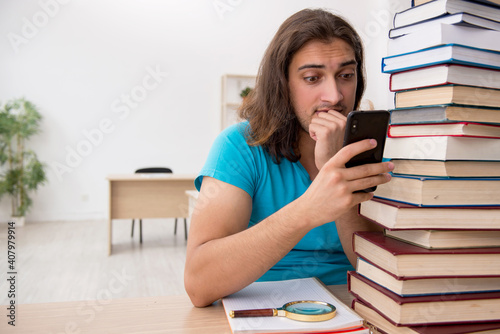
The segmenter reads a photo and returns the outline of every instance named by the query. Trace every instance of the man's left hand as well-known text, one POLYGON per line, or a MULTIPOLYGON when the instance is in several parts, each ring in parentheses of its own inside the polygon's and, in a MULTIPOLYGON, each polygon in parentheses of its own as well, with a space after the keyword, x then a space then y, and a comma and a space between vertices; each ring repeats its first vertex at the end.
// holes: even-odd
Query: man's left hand
POLYGON ((320 112, 313 118, 309 127, 309 133, 312 139, 316 140, 315 151, 315 161, 316 167, 320 170, 328 160, 334 156, 342 147, 346 121, 346 116, 334 110, 330 110, 327 112, 320 112))

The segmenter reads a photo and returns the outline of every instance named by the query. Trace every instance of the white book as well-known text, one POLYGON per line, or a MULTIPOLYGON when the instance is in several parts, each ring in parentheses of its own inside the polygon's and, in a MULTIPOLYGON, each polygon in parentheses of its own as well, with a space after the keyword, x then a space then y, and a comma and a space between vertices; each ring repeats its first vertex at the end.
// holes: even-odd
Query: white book
POLYGON ((477 86, 494 89, 500 89, 500 70, 496 70, 478 67, 455 64, 441 64, 420 68, 418 68, 400 72, 392 73, 390 77, 390 85, 389 89, 392 91, 397 91, 434 86, 450 84, 454 84, 470 86, 477 86))
POLYGON ((445 136, 430 136, 426 137, 387 138, 384 151, 384 158, 393 159, 439 160, 473 160, 500 161, 500 139, 486 138, 463 137, 445 136))
POLYGON ((369 333, 369 329, 364 327, 362 318, 332 294, 323 283, 316 278, 306 278, 281 281, 261 282, 256 282, 237 292, 222 299, 223 305, 233 334, 240 333, 312 333, 326 331, 333 334, 335 330, 350 328, 353 334, 369 333), (290 301, 309 300, 328 302, 336 307, 336 314, 334 318, 329 320, 316 322, 305 322, 293 320, 283 317, 267 317, 233 318, 229 315, 231 311, 268 308, 279 308, 290 301))
POLYGON ((388 55, 397 55, 446 44, 461 44, 476 48, 489 50, 500 51, 500 31, 488 30, 466 26, 443 24, 432 25, 415 32, 399 37, 393 39, 389 39, 388 44, 388 55))
MULTIPOLYGON (((488 4, 489 5, 500 6, 500 0, 472 0, 472 1, 480 3, 488 4)), ((434 0, 412 0, 412 6, 416 6, 432 1, 436 1, 434 0)))
POLYGON ((436 0, 418 6, 412 7, 401 12, 395 14, 393 23, 395 28, 408 25, 443 15, 448 14, 453 14, 463 12, 496 21, 500 21, 500 8, 497 6, 490 6, 472 1, 462 0, 436 0))
POLYGON ((398 28, 391 29, 389 32, 389 37, 394 38, 410 33, 417 31, 430 25, 435 25, 443 23, 448 24, 457 24, 473 26, 480 27, 487 29, 496 30, 500 30, 500 22, 494 21, 477 16, 464 13, 455 13, 457 14, 446 15, 438 17, 428 20, 405 26, 398 28))
POLYGON ((387 73, 391 73, 396 72, 433 65, 446 63, 453 64, 459 64, 500 69, 500 52, 489 50, 473 48, 467 46, 456 44, 447 44, 403 54, 382 58, 382 72, 387 73))

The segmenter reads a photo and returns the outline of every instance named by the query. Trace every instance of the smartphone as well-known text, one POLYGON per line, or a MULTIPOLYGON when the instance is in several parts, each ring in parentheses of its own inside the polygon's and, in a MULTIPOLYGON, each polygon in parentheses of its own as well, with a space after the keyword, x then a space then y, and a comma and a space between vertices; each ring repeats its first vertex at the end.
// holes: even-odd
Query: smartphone
MULTIPOLYGON (((389 111, 385 110, 372 110, 368 111, 353 111, 348 114, 345 131, 343 146, 365 139, 374 139, 378 142, 375 148, 357 155, 350 160, 345 166, 350 167, 372 163, 377 163, 382 161, 386 137, 389 123, 390 115, 389 111)), ((362 190, 365 192, 375 192, 376 186, 362 190)))

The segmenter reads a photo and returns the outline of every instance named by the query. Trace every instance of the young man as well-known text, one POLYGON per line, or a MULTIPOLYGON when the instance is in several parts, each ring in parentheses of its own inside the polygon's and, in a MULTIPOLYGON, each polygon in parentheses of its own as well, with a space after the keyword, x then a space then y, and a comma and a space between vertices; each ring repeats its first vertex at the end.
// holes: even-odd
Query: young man
POLYGON ((364 90, 363 65, 363 52, 360 38, 349 24, 339 17, 322 10, 303 10, 293 15, 283 23, 265 53, 254 89, 241 109, 241 114, 247 121, 228 128, 218 136, 195 184, 200 191, 198 202, 192 217, 185 269, 185 286, 194 306, 206 306, 220 298, 237 291, 257 280, 280 280, 316 276, 327 284, 345 284, 347 270, 352 270, 356 259, 351 246, 353 231, 376 229, 372 224, 357 215, 357 204, 372 198, 373 194, 355 191, 388 182, 393 165, 389 162, 346 168, 344 164, 357 154, 377 146, 375 140, 366 140, 341 148, 347 114, 358 106, 364 90))

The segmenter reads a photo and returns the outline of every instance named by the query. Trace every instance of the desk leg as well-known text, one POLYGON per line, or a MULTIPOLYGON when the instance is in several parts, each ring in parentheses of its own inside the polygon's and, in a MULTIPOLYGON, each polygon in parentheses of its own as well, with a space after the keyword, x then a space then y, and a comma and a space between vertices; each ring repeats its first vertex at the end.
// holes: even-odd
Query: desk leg
POLYGON ((108 256, 110 256, 112 252, 112 219, 109 219, 108 224, 108 256))

